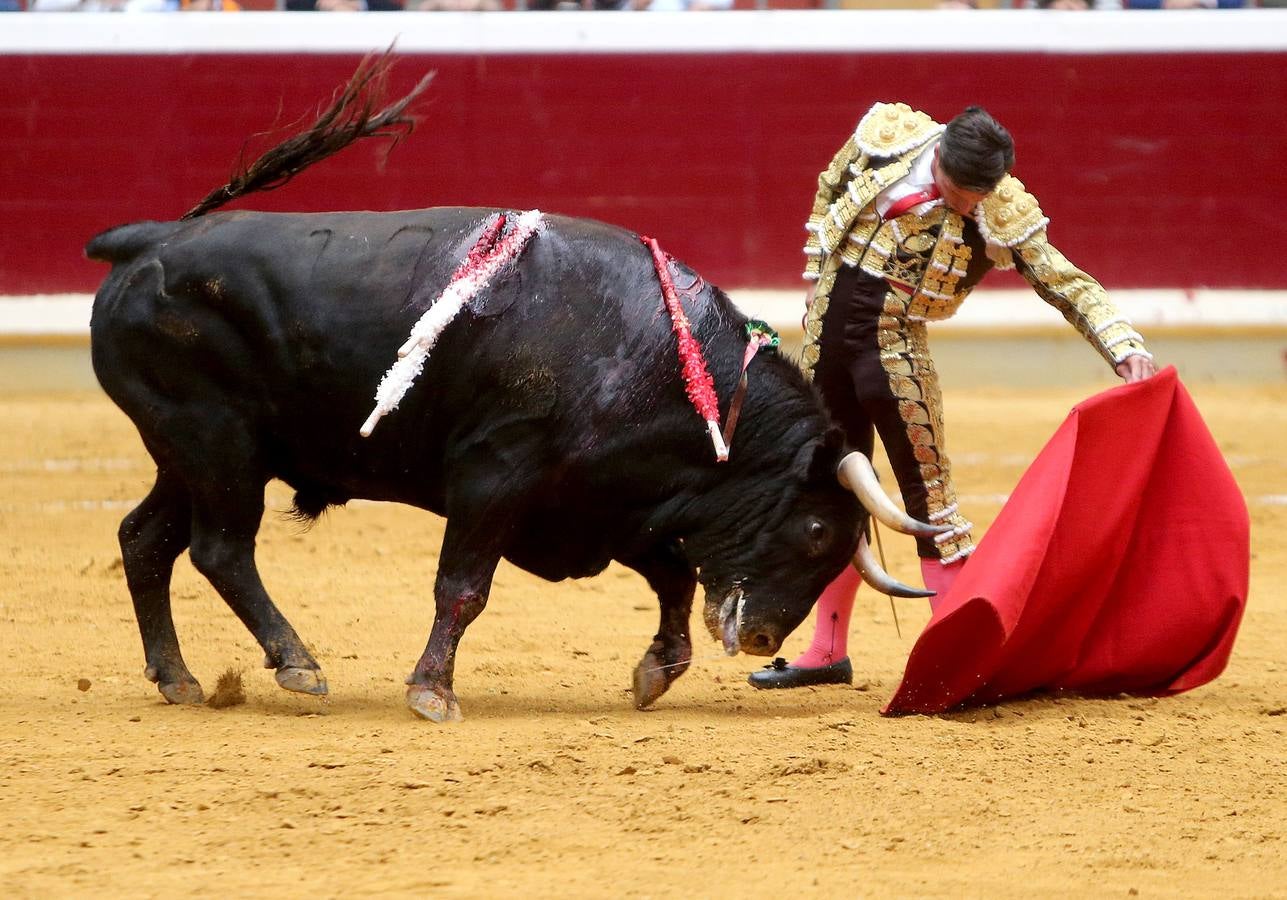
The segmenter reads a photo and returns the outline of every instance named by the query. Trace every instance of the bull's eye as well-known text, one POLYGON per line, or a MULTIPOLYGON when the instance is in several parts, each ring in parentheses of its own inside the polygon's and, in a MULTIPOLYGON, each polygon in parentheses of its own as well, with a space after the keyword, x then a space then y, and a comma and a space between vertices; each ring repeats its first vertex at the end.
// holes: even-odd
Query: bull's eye
POLYGON ((831 529, 825 522, 815 519, 809 521, 806 526, 807 543, 809 556, 816 557, 824 554, 830 544, 831 534, 831 529))

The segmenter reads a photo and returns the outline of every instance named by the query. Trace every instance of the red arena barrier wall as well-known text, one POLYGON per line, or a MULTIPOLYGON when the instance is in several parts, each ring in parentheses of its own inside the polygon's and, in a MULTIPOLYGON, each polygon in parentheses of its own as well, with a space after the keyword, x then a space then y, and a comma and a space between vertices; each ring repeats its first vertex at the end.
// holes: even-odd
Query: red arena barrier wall
MULTIPOLYGON (((906 48, 907 36, 846 52, 832 45, 760 48, 728 24, 749 16, 767 36, 778 22, 819 35, 840 15, 848 28, 864 13, 682 14, 733 35, 713 48, 680 39, 651 48, 648 35, 600 50, 581 41, 439 46, 441 40, 408 41, 387 16, 366 16, 356 38, 344 40, 336 17, 264 13, 239 16, 239 39, 203 38, 168 23, 156 47, 107 16, 124 46, 86 35, 85 16, 26 14, 5 21, 40 19, 68 29, 67 45, 12 34, 0 62, 0 295, 91 291, 105 270, 82 256, 83 243, 101 229, 130 220, 176 217, 228 177, 239 155, 260 152, 317 109, 349 75, 364 51, 400 39, 393 91, 406 90, 426 71, 436 70, 416 133, 391 152, 369 143, 318 165, 278 192, 253 196, 239 205, 270 210, 393 209, 440 205, 493 205, 597 217, 658 238, 666 248, 726 287, 789 287, 800 284, 805 221, 818 173, 872 101, 902 99, 944 121, 970 101, 984 105, 1012 130, 1018 147, 1016 173, 1042 201, 1056 246, 1110 287, 1287 288, 1282 258, 1287 152, 1287 38, 1239 47, 1177 38, 1175 50, 1116 46, 1110 26, 1149 13, 1089 14, 1106 29, 1081 38, 1078 50, 1060 52, 1056 36, 1032 52, 976 37, 955 53, 927 54, 906 48), (283 21, 296 38, 278 40, 283 21)), ((513 22, 605 21, 600 15, 498 13, 513 22)), ((917 28, 960 20, 952 13, 903 14, 917 28)), ((610 14, 612 34, 662 14, 610 14)), ((458 21, 453 14, 400 14, 408 21, 458 21)), ((1025 12, 998 14, 1042 23, 1025 12)))

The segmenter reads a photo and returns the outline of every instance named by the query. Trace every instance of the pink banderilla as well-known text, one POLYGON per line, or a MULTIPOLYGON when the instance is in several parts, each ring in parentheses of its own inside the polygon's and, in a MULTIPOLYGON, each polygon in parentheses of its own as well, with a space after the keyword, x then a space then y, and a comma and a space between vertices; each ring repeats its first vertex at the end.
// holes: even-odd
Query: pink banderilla
POLYGON ((542 214, 536 209, 518 215, 513 231, 497 240, 506 222, 506 215, 498 214, 490 219, 464 261, 457 267, 446 288, 412 328, 408 339, 398 351, 399 358, 385 374, 376 392, 376 406, 359 431, 367 438, 382 417, 396 408, 423 369, 426 359, 445 328, 480 291, 484 289, 504 266, 516 259, 542 224, 542 214))

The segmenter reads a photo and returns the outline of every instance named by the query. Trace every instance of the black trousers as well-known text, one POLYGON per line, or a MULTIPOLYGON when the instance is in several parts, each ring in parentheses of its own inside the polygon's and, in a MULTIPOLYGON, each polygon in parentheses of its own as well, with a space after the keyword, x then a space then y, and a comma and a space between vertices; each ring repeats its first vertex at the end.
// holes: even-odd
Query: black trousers
POLYGON ((925 323, 906 318, 907 293, 857 268, 844 267, 838 272, 823 319, 814 379, 832 415, 846 433, 850 447, 872 456, 875 435, 879 433, 908 513, 919 520, 953 524, 953 531, 941 539, 918 538, 919 556, 951 563, 973 551, 969 522, 960 515, 945 446, 940 388, 926 339, 925 323))

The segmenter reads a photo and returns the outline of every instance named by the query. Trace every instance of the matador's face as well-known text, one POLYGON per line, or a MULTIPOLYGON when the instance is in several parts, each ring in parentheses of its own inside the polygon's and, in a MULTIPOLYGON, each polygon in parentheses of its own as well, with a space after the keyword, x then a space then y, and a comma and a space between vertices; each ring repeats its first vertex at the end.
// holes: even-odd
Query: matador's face
POLYGON ((980 192, 968 190, 956 184, 941 168, 939 164, 939 149, 935 146, 934 155, 931 167, 935 183, 946 205, 962 216, 971 216, 976 206, 988 196, 988 192, 980 192))

